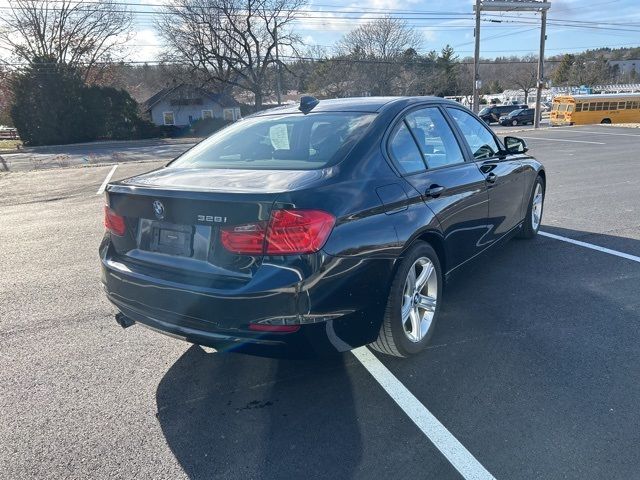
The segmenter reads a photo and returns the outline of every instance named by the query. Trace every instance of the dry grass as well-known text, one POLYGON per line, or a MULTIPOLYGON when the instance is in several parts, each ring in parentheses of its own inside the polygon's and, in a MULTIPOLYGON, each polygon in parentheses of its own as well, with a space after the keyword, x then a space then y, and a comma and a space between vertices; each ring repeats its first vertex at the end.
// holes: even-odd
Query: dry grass
POLYGON ((0 150, 16 150, 17 146, 22 146, 22 142, 19 140, 15 140, 3 139, 1 140, 0 141, 0 150))

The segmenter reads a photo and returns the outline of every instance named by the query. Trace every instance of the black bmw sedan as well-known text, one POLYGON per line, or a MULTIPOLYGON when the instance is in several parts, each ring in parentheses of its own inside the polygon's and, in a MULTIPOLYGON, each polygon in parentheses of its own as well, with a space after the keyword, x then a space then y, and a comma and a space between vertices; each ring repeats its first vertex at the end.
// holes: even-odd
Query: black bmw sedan
POLYGON ((106 232, 100 247, 102 279, 107 296, 120 311, 116 318, 123 328, 138 323, 174 337, 214 348, 262 353, 344 351, 368 344, 382 353, 407 357, 424 349, 434 331, 442 304, 445 279, 481 252, 515 235, 527 238, 535 236, 540 225, 547 177, 541 164, 527 154, 525 142, 512 136, 500 141, 483 121, 459 104, 439 98, 361 98, 317 101, 314 97, 303 97, 300 104, 261 112, 221 130, 160 169, 107 185, 106 232))
POLYGON ((511 125, 516 126, 521 124, 525 125, 534 123, 535 109, 531 108, 524 108, 513 111, 499 120, 500 125, 505 126, 511 125))

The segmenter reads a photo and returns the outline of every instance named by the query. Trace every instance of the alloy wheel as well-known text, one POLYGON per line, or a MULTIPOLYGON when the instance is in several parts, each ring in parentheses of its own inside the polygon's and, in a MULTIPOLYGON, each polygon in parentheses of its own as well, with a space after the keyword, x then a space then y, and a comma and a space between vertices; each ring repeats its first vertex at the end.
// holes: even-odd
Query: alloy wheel
POLYGON ((403 291, 401 315, 403 330, 407 338, 412 342, 416 343, 423 339, 430 327, 434 317, 436 309, 438 289, 438 280, 434 265, 428 257, 419 257, 412 265, 408 272, 403 291))
POLYGON ((535 191, 533 196, 531 213, 532 217, 532 226, 534 231, 538 229, 541 220, 543 205, 543 196, 542 187, 541 183, 537 183, 535 191))

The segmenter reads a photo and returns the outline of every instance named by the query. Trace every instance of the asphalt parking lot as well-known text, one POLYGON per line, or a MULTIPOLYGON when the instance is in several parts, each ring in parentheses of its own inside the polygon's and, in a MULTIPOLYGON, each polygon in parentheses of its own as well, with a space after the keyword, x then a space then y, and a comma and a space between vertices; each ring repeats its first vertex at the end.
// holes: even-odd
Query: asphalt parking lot
POLYGON ((640 130, 590 126, 518 132, 547 169, 548 184, 542 231, 562 238, 539 236, 534 241, 512 241, 466 268, 446 289, 442 314, 430 347, 422 354, 406 361, 376 355, 393 377, 450 432, 451 438, 432 434, 438 430, 419 428, 422 410, 403 410, 354 354, 315 360, 268 359, 206 350, 139 328, 120 329, 113 320, 114 308, 102 297, 97 250, 102 234, 102 195, 96 194, 109 172, 116 179, 149 170, 161 162, 129 163, 107 166, 10 172, 0 177, 0 478, 219 478, 230 479, 319 478, 483 478, 512 479, 632 479, 640 473, 640 294, 640 130), (450 450, 452 437, 465 450, 450 450), (477 464, 459 466, 471 457, 477 464))

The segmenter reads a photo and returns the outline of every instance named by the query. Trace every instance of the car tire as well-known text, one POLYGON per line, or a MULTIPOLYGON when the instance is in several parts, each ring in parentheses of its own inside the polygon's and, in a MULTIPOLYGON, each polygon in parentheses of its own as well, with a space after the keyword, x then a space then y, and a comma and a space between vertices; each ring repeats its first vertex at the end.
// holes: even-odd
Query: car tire
POLYGON ((517 120, 513 120, 511 123, 512 126, 516 126, 518 125, 518 121, 517 120))
POLYGON ((537 235, 541 222, 544 207, 545 189, 545 183, 542 177, 538 176, 535 181, 532 189, 527 208, 527 212, 523 224, 522 228, 519 234, 519 238, 530 239, 537 235))
POLYGON ((375 351, 398 357, 407 357, 418 353, 426 348, 434 331, 440 309, 443 285, 443 277, 439 259, 434 249, 427 243, 419 241, 408 249, 396 271, 391 285, 383 320, 377 340, 370 345, 375 351), (421 274, 426 277, 423 282, 421 274), (412 287, 412 278, 415 280, 412 287))

